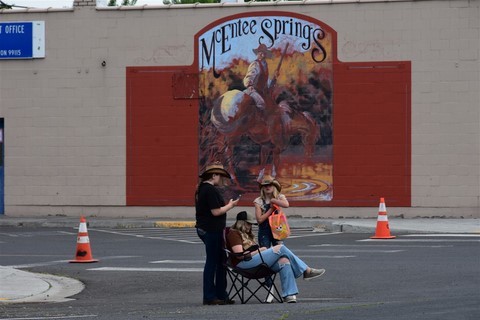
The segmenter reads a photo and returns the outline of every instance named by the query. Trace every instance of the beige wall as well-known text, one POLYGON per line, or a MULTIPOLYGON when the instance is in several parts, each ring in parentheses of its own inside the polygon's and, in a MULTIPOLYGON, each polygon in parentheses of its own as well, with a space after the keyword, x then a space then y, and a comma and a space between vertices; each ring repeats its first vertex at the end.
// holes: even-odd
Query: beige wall
MULTIPOLYGON (((337 31, 339 61, 354 61, 412 60, 412 208, 397 208, 388 211, 393 215, 418 216, 452 216, 479 217, 480 187, 480 62, 480 12, 478 0, 422 1, 403 1, 297 5, 291 3, 223 6, 205 5, 170 8, 160 7, 146 10, 101 8, 85 6, 65 11, 20 11, 16 13, 0 11, 0 21, 45 21, 46 35, 46 59, 0 61, 0 117, 5 118, 5 206, 7 216, 35 215, 166 216, 193 217, 193 209, 184 207, 125 207, 126 135, 125 66, 142 66, 190 65, 193 61, 193 35, 211 22, 225 16, 248 11, 286 11, 304 14, 324 22, 337 31)), ((376 209, 368 208, 291 208, 288 213, 306 216, 337 217, 376 216, 376 209)))

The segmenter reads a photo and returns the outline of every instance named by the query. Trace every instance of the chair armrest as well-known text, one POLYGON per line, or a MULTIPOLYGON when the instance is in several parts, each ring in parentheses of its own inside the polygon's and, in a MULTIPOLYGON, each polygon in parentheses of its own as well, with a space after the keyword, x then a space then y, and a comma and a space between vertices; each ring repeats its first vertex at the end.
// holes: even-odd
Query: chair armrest
POLYGON ((240 253, 236 253, 232 251, 226 251, 230 253, 229 254, 238 258, 241 260, 247 261, 251 260, 252 256, 252 252, 257 251, 260 253, 259 246, 257 245, 253 245, 240 253))

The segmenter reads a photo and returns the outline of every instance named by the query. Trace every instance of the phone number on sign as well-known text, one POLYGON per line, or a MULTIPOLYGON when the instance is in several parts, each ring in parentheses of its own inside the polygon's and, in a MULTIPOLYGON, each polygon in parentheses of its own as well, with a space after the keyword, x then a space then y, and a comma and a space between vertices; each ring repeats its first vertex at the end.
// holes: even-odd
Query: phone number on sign
POLYGON ((21 56, 21 50, 0 50, 0 56, 21 56))

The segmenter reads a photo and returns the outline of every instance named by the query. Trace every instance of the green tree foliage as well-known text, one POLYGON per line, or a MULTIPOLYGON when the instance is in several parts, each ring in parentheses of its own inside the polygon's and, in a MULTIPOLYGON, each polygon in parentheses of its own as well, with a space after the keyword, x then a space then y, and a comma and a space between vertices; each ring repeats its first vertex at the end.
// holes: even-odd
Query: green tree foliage
POLYGON ((6 3, 5 3, 2 1, 0 1, 0 9, 12 9, 12 5, 10 5, 6 3))

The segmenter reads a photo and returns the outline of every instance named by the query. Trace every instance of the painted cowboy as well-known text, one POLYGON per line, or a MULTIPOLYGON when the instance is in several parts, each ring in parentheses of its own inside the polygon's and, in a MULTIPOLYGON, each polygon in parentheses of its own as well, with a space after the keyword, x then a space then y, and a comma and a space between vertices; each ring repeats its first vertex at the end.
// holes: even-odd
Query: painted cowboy
POLYGON ((257 49, 252 49, 257 58, 249 66, 243 81, 245 87, 248 87, 244 92, 250 95, 255 102, 258 108, 264 110, 265 108, 265 102, 264 97, 269 93, 269 89, 275 85, 276 79, 278 76, 278 69, 273 79, 269 80, 269 72, 266 58, 272 58, 273 54, 267 47, 265 44, 260 44, 257 49))

